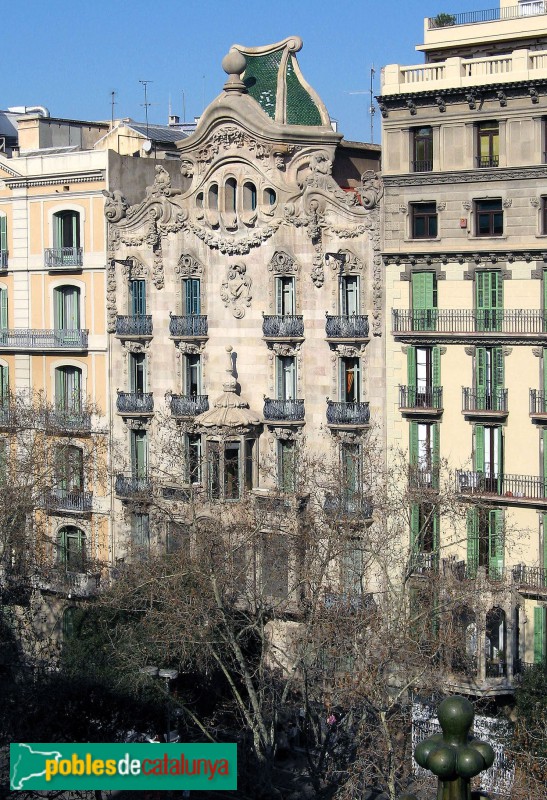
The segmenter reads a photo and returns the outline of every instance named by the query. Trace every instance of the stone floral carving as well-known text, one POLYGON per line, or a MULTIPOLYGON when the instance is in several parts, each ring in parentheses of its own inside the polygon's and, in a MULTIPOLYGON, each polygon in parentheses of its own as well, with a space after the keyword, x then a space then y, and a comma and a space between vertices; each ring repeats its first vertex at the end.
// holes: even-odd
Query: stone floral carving
POLYGON ((109 222, 116 223, 122 218, 129 207, 129 205, 119 189, 112 192, 105 190, 101 193, 105 196, 104 213, 109 222))
POLYGON ((203 274, 203 268, 202 264, 189 254, 182 254, 175 266, 175 273, 182 278, 187 278, 189 277, 203 274))
POLYGON ((277 274, 288 275, 295 274, 298 270, 298 266, 294 259, 285 252, 283 251, 276 251, 273 256, 268 265, 268 270, 277 274))
POLYGON ((339 258, 333 257, 329 257, 328 262, 331 266, 333 272, 340 272, 341 268, 346 273, 362 272, 364 266, 363 262, 353 253, 350 250, 342 249, 338 251, 339 258))
POLYGON ((136 354, 141 354, 146 352, 149 348, 149 341, 142 342, 138 342, 129 340, 125 340, 122 344, 126 351, 136 354))
POLYGON ((126 259, 125 263, 121 263, 122 277, 127 280, 144 279, 147 277, 148 271, 148 267, 135 256, 131 256, 126 259))
POLYGON ((290 344, 286 343, 275 343, 271 345, 271 348, 276 355, 284 357, 293 356, 297 355, 301 347, 301 343, 290 344))
POLYGON ((354 194, 345 192, 337 183, 332 176, 332 170, 333 164, 330 155, 325 151, 319 151, 312 155, 309 166, 311 171, 305 178, 302 185, 301 189, 318 189, 327 192, 346 205, 350 206, 355 205, 357 201, 354 194))
POLYGON ((250 306, 252 297, 251 293, 252 279, 246 273, 246 266, 241 264, 234 264, 229 266, 226 277, 222 283, 220 294, 226 308, 230 308, 234 317, 240 320, 245 314, 245 308, 250 306))
POLYGON ((358 192, 363 206, 366 210, 371 210, 377 206, 384 192, 384 186, 379 174, 371 170, 366 170, 361 177, 361 184, 358 188, 358 192))
POLYGON ((116 277, 115 262, 111 259, 109 259, 106 272, 106 289, 107 311, 107 331, 111 333, 115 332, 116 326, 117 307, 116 300, 116 290, 117 286, 116 281, 116 277))
POLYGON ((244 148, 251 153, 258 159, 263 159, 269 157, 271 153, 271 146, 263 144, 236 126, 223 126, 213 133, 206 145, 197 152, 197 159, 200 172, 204 170, 206 165, 211 162, 222 151, 233 149, 240 149, 244 148))
POLYGON ((535 208, 539 208, 540 204, 540 200, 538 197, 532 196, 534 197, 530 197, 530 205, 535 208))
POLYGON ((157 290, 163 289, 164 285, 164 272, 162 248, 161 249, 161 242, 154 252, 154 260, 152 268, 152 278, 154 285, 157 290))
POLYGON ((318 253, 312 260, 311 280, 317 288, 321 288, 324 283, 324 278, 323 257, 321 253, 318 253))
POLYGON ((178 341, 177 348, 180 353, 186 354, 197 355, 201 353, 204 349, 205 343, 194 343, 183 341, 178 341))
POLYGON ((189 160, 182 160, 180 166, 180 170, 182 177, 187 178, 192 178, 194 174, 194 164, 189 160))

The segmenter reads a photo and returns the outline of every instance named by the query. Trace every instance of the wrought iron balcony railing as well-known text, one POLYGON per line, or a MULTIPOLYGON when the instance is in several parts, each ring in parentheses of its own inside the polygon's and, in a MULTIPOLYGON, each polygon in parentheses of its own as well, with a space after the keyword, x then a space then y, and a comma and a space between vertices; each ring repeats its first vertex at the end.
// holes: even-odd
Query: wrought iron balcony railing
POLYGON ((153 326, 151 315, 118 315, 116 319, 116 335, 121 336, 152 336, 153 326))
POLYGON ((149 475, 138 476, 127 474, 117 474, 115 480, 115 491, 118 496, 123 497, 128 497, 140 496, 150 494, 151 490, 151 479, 149 475))
POLYGON ((266 420, 274 421, 297 422, 304 420, 305 412, 303 399, 291 399, 287 400, 264 398, 264 404, 263 415, 266 420))
POLYGON ((365 519, 372 519, 373 505, 369 498, 363 496, 358 493, 342 492, 339 496, 331 493, 326 493, 323 505, 324 510, 327 514, 338 515, 358 515, 365 519))
POLYGON ((437 464, 433 463, 429 465, 413 465, 409 466, 409 487, 412 489, 426 489, 437 490, 439 486, 440 470, 437 464))
POLYGON ((435 17, 428 18, 428 29, 430 30, 438 28, 449 27, 476 23, 515 19, 524 16, 531 16, 543 14, 547 12, 547 3, 542 0, 529 0, 529 2, 522 2, 514 6, 473 11, 455 14, 441 14, 435 17))
POLYGON ((118 394, 116 404, 118 413, 127 413, 150 414, 154 411, 154 401, 152 393, 128 392, 123 392, 118 390, 118 394))
POLYGON ((418 552, 411 555, 410 566, 410 570, 415 574, 426 574, 438 571, 439 565, 439 556, 437 552, 418 552))
POLYGON ((479 471, 468 471, 456 470, 456 491, 462 494, 493 495, 513 500, 547 500, 547 478, 536 476, 508 474, 489 475, 479 471))
POLYGON ((413 386, 409 386, 399 385, 399 409, 405 409, 442 410, 443 406, 443 392, 442 387, 430 387, 424 388, 413 386))
POLYGON ((0 404, 0 427, 7 428, 11 428, 15 427, 18 423, 18 417, 17 413, 16 408, 12 406, 8 403, 0 404))
POLYGON ((530 403, 530 415, 540 415, 547 414, 547 393, 534 389, 530 389, 529 397, 530 403))
POLYGON ((499 156, 477 156, 476 159, 477 167, 480 168, 499 167, 499 156))
POLYGON ((58 511, 78 513, 92 512, 92 492, 84 491, 71 491, 60 489, 55 489, 48 493, 45 500, 46 510, 51 513, 58 511))
POLYGON ((483 310, 460 310, 452 309, 408 310, 392 309, 392 328, 394 334, 403 334, 419 332, 431 332, 451 334, 458 333, 468 334, 490 332, 517 335, 542 334, 547 333, 547 319, 543 311, 539 310, 518 309, 506 310, 497 309, 483 310))
POLYGON ((208 395, 171 395, 170 404, 170 410, 173 417, 193 417, 209 410, 208 395))
POLYGON ((451 656, 451 667, 456 673, 464 675, 471 678, 477 676, 477 655, 463 653, 459 651, 454 651, 451 656))
POLYGON ((206 315, 186 315, 178 316, 170 314, 169 329, 171 336, 184 338, 201 337, 206 337, 208 333, 208 319, 206 315))
POLYGON ((338 402, 327 400, 327 423, 330 425, 368 425, 370 421, 370 413, 369 402, 338 402))
POLYGON ((502 677, 506 677, 507 673, 507 665, 505 661, 486 657, 485 662, 485 677, 489 678, 502 677))
POLYGON ((531 567, 524 565, 516 565, 512 571, 513 580, 519 587, 535 591, 547 592, 547 569, 539 567, 531 567))
POLYGON ((59 409, 45 412, 44 417, 45 428, 50 432, 75 433, 89 433, 91 430, 91 413, 77 409, 71 410, 59 409))
POLYGON ((479 412, 508 413, 508 390, 500 388, 493 391, 478 390, 470 388, 462 388, 462 411, 465 413, 479 412))
POLYGON ((433 160, 425 160, 413 160, 412 162, 413 172, 427 172, 433 170, 433 160))
POLYGON ((88 346, 88 330, 82 329, 69 330, 65 329, 44 330, 40 329, 0 329, 0 348, 16 350, 86 350, 88 346))
POLYGON ((7 269, 8 263, 8 252, 5 250, 0 250, 0 269, 4 270, 7 269))
POLYGON ((83 249, 80 247, 57 247, 55 248, 48 248, 44 250, 44 260, 46 268, 53 269, 59 268, 80 267, 83 265, 83 249))
POLYGON ((326 319, 326 334, 328 338, 357 339, 366 339, 369 335, 369 324, 367 315, 344 315, 332 316, 327 314, 326 319))
POLYGON ((304 324, 302 315, 291 315, 285 314, 283 315, 263 315, 263 323, 262 327, 264 336, 272 338, 300 338, 304 336, 304 324))

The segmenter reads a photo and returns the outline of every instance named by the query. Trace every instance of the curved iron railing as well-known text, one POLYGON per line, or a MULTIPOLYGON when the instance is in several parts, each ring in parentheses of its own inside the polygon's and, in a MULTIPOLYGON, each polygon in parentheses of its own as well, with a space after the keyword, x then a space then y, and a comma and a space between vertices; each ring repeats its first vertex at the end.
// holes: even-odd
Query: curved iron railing
POLYGON ((154 401, 152 393, 127 392, 118 391, 117 402, 116 400, 117 411, 123 413, 152 413, 154 409, 154 401))
POLYGON ((358 515, 365 519, 371 519, 373 512, 373 504, 369 499, 356 493, 346 493, 339 496, 327 493, 324 500, 323 507, 325 512, 329 514, 344 514, 358 515))
POLYGON ((80 247, 57 247, 55 248, 46 248, 44 251, 44 260, 46 268, 81 267, 83 264, 83 249, 80 247))
POLYGON ((116 319, 116 334, 130 336, 151 336, 153 328, 152 315, 140 315, 136 316, 128 315, 118 315, 116 319))
POLYGON ((263 415, 266 420, 279 421, 300 421, 304 420, 305 412, 303 399, 285 400, 281 400, 265 398, 263 415))
POLYGON ((533 389, 530 389, 530 414, 547 414, 547 395, 545 392, 533 389))
POLYGON ((369 334, 369 324, 367 315, 339 315, 335 316, 327 315, 325 328, 327 337, 332 338, 368 338, 369 334))
POLYGON ((91 431, 91 415, 89 412, 81 411, 77 409, 71 410, 60 409, 53 411, 47 411, 44 416, 46 429, 67 432, 87 432, 91 431))
POLYGON ((303 315, 263 315, 263 335, 266 337, 278 337, 282 338, 295 337, 303 337, 304 333, 303 315))
POLYGON ((171 395, 170 404, 170 410, 173 417, 193 417, 209 410, 208 395, 171 395))
POLYGON ((151 480, 149 476, 138 476, 122 474, 117 474, 115 480, 115 491, 118 496, 125 497, 130 497, 135 495, 139 495, 150 492, 151 488, 151 480))
POLYGON ((336 402, 329 400, 327 402, 327 424, 364 425, 369 424, 370 420, 370 413, 369 402, 355 402, 351 403, 341 402, 336 402))
POLYGON ((59 489, 54 489, 46 495, 46 509, 51 512, 54 511, 69 511, 79 513, 90 512, 92 509, 92 492, 86 491, 82 492, 59 489))
POLYGON ((490 392, 464 387, 462 390, 462 412, 473 412, 478 411, 508 413, 508 390, 500 388, 490 392))
POLYGON ((171 336, 190 337, 203 337, 208 335, 208 320, 206 315, 184 315, 178 316, 174 315, 170 315, 169 330, 171 336))

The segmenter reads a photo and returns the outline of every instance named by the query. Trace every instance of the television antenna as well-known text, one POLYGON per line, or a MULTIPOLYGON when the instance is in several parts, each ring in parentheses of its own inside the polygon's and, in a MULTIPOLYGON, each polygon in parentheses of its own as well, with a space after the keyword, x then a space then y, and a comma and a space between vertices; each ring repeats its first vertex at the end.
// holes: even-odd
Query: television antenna
POLYGON ((143 85, 144 91, 144 103, 140 105, 145 108, 146 135, 147 140, 149 140, 149 130, 148 109, 152 104, 148 102, 147 95, 147 88, 148 84, 154 82, 150 80, 139 80, 139 84, 143 85))
POLYGON ((375 69, 373 64, 370 69, 370 88, 367 90, 352 91, 347 94, 354 95, 363 95, 370 94, 370 103, 368 111, 370 118, 370 142, 374 144, 374 118, 376 111, 374 103, 374 81, 375 69))

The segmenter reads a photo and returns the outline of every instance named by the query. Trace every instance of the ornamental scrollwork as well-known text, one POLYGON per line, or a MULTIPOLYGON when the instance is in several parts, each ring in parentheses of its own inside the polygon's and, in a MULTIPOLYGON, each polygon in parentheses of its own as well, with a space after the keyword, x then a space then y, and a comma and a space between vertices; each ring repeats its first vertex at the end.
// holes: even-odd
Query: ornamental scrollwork
POLYGON ((199 261, 189 254, 185 253, 180 256, 175 267, 175 273, 182 278, 186 278, 203 274, 203 266, 199 261))
POLYGON ((384 193, 384 186, 382 180, 379 175, 372 170, 366 170, 361 177, 361 185, 357 188, 363 207, 367 210, 371 210, 377 206, 384 193))
POLYGON ((230 308, 234 317, 239 320, 244 317, 246 307, 250 307, 252 298, 251 291, 252 281, 251 277, 246 274, 246 266, 241 264, 233 264, 228 267, 226 277, 222 283, 220 295, 225 307, 230 308))
POLYGON ((287 275, 294 274, 298 271, 298 266, 294 259, 285 252, 283 251, 276 251, 273 256, 268 265, 268 270, 277 274, 287 275))

